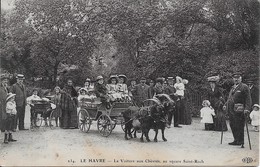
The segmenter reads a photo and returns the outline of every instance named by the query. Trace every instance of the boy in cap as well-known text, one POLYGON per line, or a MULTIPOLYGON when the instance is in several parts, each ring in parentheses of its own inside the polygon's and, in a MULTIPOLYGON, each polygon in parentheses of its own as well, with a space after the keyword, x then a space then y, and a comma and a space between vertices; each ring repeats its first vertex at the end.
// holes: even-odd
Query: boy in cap
POLYGON ((6 102, 6 113, 7 117, 5 127, 5 134, 4 143, 7 144, 9 143, 7 142, 14 142, 18 140, 14 140, 12 136, 12 128, 15 120, 15 116, 17 113, 15 99, 15 94, 14 94, 11 93, 7 95, 6 102))
POLYGON ((102 76, 98 76, 96 80, 95 91, 97 97, 100 97, 102 103, 105 104, 105 105, 108 110, 111 106, 109 97, 107 93, 108 93, 108 91, 104 83, 104 80, 102 76))

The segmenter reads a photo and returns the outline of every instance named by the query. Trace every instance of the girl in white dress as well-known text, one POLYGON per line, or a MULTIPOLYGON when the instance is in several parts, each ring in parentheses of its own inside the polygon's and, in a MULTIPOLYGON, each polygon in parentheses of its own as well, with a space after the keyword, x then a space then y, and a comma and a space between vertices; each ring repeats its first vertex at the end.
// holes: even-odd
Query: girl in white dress
POLYGON ((259 110, 260 106, 258 104, 254 104, 253 106, 253 110, 250 114, 250 117, 252 121, 251 120, 251 125, 254 126, 254 129, 257 133, 259 130, 259 121, 260 117, 259 110))
POLYGON ((214 130, 213 123, 214 123, 213 120, 213 116, 215 116, 215 114, 214 110, 210 105, 210 104, 209 100, 204 100, 202 104, 203 107, 200 111, 201 117, 202 118, 201 123, 204 123, 205 125, 205 130, 214 130))

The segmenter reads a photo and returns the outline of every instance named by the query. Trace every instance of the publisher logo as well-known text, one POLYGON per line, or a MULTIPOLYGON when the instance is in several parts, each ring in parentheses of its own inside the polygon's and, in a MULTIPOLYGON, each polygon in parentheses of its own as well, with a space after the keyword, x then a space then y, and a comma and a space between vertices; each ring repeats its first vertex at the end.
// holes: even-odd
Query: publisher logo
POLYGON ((242 162, 245 163, 252 163, 253 162, 253 158, 249 157, 246 157, 242 159, 242 162))

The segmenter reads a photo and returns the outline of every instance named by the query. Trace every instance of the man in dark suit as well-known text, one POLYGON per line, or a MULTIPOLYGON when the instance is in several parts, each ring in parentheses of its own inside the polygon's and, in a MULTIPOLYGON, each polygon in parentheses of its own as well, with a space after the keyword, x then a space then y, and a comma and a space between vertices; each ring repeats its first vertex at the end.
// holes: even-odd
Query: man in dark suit
POLYGON ((250 90, 250 93, 252 101, 252 106, 255 104, 259 104, 259 89, 254 85, 253 80, 249 79, 247 82, 247 84, 250 90))
MULTIPOLYGON (((176 90, 174 86, 174 79, 173 77, 169 77, 167 78, 168 84, 168 85, 165 89, 165 93, 169 95, 173 101, 174 99, 175 103, 177 99, 177 96, 175 96, 176 90)), ((168 113, 168 123, 170 127, 171 125, 172 119, 172 115, 174 118, 174 127, 182 127, 180 126, 179 125, 179 110, 177 110, 174 108, 171 109, 173 110, 168 113)))
POLYGON ((26 88, 24 84, 24 80, 25 78, 23 74, 17 74, 16 78, 17 80, 17 82, 13 85, 12 86, 10 92, 16 94, 16 98, 15 98, 17 114, 16 119, 14 125, 14 131, 17 127, 17 122, 19 122, 18 128, 20 129, 18 130, 27 130, 29 129, 25 129, 24 124, 25 111, 26 101, 27 96, 26 93, 26 88))
POLYGON ((234 139, 234 141, 228 144, 231 145, 244 145, 244 133, 245 119, 245 115, 249 113, 251 106, 251 99, 249 87, 245 84, 241 82, 242 78, 241 73, 236 72, 232 75, 234 83, 233 87, 230 91, 227 101, 224 107, 224 111, 226 108, 229 116, 230 124, 230 125, 234 139))

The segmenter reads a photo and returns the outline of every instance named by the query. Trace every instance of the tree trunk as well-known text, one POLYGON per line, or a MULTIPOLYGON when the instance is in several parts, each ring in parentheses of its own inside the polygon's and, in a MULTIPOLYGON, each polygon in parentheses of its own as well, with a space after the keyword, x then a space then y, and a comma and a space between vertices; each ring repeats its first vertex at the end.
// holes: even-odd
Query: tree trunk
POLYGON ((60 62, 56 62, 54 66, 54 73, 53 78, 54 80, 53 83, 55 87, 57 83, 58 67, 60 62))

